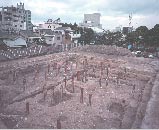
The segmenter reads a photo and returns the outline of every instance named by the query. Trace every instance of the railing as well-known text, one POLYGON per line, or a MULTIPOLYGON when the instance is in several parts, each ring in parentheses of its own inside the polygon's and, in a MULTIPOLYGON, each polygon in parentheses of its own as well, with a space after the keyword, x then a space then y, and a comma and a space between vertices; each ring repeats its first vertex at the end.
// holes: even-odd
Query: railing
POLYGON ((5 60, 12 59, 16 59, 24 57, 29 57, 36 56, 44 54, 47 54, 60 52, 69 51, 73 49, 74 48, 80 47, 84 46, 84 44, 76 43, 73 43, 69 44, 64 44, 60 47, 57 48, 56 46, 56 48, 52 46, 51 48, 50 46, 46 47, 41 45, 37 45, 33 47, 23 48, 10 48, 5 51, 4 50, 0 50, 0 55, 4 57, 5 58, 7 59, 5 60))

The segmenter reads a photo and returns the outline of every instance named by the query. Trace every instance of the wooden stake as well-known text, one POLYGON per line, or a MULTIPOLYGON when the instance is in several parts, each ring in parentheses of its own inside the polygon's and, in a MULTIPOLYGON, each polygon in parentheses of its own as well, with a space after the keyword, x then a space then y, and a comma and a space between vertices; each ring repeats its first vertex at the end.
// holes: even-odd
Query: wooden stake
POLYGON ((48 74, 50 70, 50 64, 48 64, 48 74))
POLYGON ((47 94, 47 88, 44 87, 46 87, 46 83, 45 85, 44 83, 43 90, 44 98, 43 96, 44 101, 45 101, 47 94))
POLYGON ((58 65, 57 76, 60 72, 60 65, 58 65))
POLYGON ((60 119, 57 119, 57 129, 61 129, 61 124, 60 119))
POLYGON ((106 88, 108 85, 108 81, 106 79, 106 88))
POLYGON ((103 74, 103 62, 101 62, 101 77, 103 74))
POLYGON ((92 94, 89 94, 89 104, 91 107, 91 102, 92 94))
POLYGON ((14 71, 13 72, 13 83, 15 83, 17 76, 16 70, 14 71))
POLYGON ((54 94, 55 96, 54 91, 55 88, 53 86, 52 91, 52 95, 51 104, 53 104, 54 98, 54 94))
POLYGON ((64 81, 65 85, 65 89, 67 85, 67 80, 66 75, 64 81))
POLYGON ((126 66, 124 69, 125 74, 127 71, 126 70, 126 66))
POLYGON ((29 114, 29 102, 27 102, 26 105, 26 114, 29 114))
POLYGON ((23 78, 23 91, 25 91, 26 87, 26 78, 23 78))
POLYGON ((61 85, 61 100, 63 100, 63 85, 61 85))
POLYGON ((77 81, 80 81, 80 71, 77 71, 77 81))
POLYGON ((106 71, 107 69, 107 78, 109 74, 109 70, 107 66, 106 71))
POLYGON ((84 88, 80 88, 81 90, 80 103, 83 103, 83 94, 84 88))
POLYGON ((101 81, 102 79, 100 77, 99 82, 100 88, 102 86, 101 81))
POLYGON ((72 81, 73 93, 75 92, 74 87, 74 74, 72 77, 72 81))

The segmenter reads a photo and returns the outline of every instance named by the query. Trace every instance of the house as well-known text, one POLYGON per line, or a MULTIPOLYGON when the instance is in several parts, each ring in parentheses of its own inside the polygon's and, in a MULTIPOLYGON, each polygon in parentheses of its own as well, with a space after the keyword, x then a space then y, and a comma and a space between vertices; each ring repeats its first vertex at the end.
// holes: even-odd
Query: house
POLYGON ((9 47, 26 47, 27 46, 26 43, 25 39, 23 39, 23 38, 19 36, 14 34, 10 34, 6 32, 0 30, 0 36, 1 46, 3 43, 3 47, 7 48, 6 47, 6 45, 9 47))
POLYGON ((43 39, 44 38, 47 45, 51 45, 55 47, 60 46, 62 46, 63 42, 63 39, 61 38, 63 38, 61 33, 56 33, 52 32, 54 33, 48 34, 48 33, 43 35, 43 39))
POLYGON ((63 44, 71 44, 72 42, 71 38, 70 33, 74 31, 70 29, 72 28, 68 27, 60 27, 54 30, 55 33, 61 33, 62 35, 63 44))
POLYGON ((0 41, 0 50, 7 50, 8 47, 7 46, 1 39, 0 41))
POLYGON ((69 34, 71 37, 71 41, 74 43, 78 43, 78 41, 81 36, 81 34, 80 33, 70 32, 69 34))
POLYGON ((21 37, 25 39, 27 43, 32 43, 38 41, 36 42, 40 41, 41 37, 38 33, 34 33, 33 31, 29 30, 21 30, 19 33, 21 37))
POLYGON ((8 46, 11 47, 27 47, 27 43, 26 42, 23 38, 19 37, 17 37, 13 39, 7 39, 2 41, 8 46))
POLYGON ((52 19, 48 19, 48 21, 43 24, 39 24, 38 29, 41 29, 39 30, 44 29, 51 29, 52 31, 59 27, 62 27, 62 25, 58 24, 57 20, 53 21, 52 19))

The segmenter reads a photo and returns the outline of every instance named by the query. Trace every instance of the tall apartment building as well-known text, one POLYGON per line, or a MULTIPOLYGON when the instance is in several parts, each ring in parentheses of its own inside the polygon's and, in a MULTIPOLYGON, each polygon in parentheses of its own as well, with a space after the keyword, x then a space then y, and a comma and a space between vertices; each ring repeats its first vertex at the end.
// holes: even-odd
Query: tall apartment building
POLYGON ((26 29, 28 30, 32 30, 31 15, 31 11, 29 10, 25 10, 24 7, 24 3, 22 4, 23 3, 18 4, 17 2, 17 7, 12 6, 10 7, 6 6, 8 7, 0 7, 0 28, 4 30, 10 31, 14 31, 18 32, 18 31, 26 29))
POLYGON ((80 23, 79 26, 84 27, 96 27, 102 29, 102 24, 100 24, 100 18, 101 14, 99 13, 95 13, 91 14, 84 14, 84 19, 83 23, 80 23))
POLYGON ((29 10, 25 10, 25 16, 24 20, 26 23, 26 30, 33 30, 33 24, 31 22, 31 11, 29 10))

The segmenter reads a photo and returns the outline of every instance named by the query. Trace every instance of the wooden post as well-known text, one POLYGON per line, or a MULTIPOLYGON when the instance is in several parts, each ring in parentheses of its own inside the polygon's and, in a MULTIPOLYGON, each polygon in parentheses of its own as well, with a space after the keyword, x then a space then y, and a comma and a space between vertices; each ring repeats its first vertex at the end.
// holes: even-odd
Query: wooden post
POLYGON ((91 102, 92 94, 89 94, 89 104, 91 107, 92 103, 91 102))
POLYGON ((26 105, 26 114, 29 114, 29 102, 27 102, 26 105))
POLYGON ((80 103, 83 103, 83 92, 84 88, 80 88, 81 90, 80 103))
POLYGON ((84 69, 86 69, 88 62, 87 61, 87 57, 85 57, 84 64, 84 69))
POLYGON ((72 81, 73 93, 75 92, 74 87, 74 75, 72 75, 72 81))
POLYGON ((65 65, 65 73, 67 73, 67 65, 65 65))
POLYGON ((95 74, 95 67, 93 65, 93 74, 95 74))
POLYGON ((25 91, 26 87, 26 79, 27 78, 23 77, 23 91, 25 91))
POLYGON ((85 82, 89 81, 87 79, 87 71, 85 69, 83 73, 84 82, 85 82))
POLYGON ((67 85, 67 80, 66 75, 64 79, 65 89, 67 85))
POLYGON ((15 83, 17 76, 16 70, 14 71, 13 72, 13 83, 15 83))
POLYGON ((57 76, 60 72, 60 65, 58 65, 57 76))
POLYGON ((61 100, 63 100, 63 85, 61 85, 61 100))
POLYGON ((80 71, 77 71, 77 81, 80 81, 80 71))
POLYGON ((48 64, 48 74, 50 71, 50 64, 48 64))
POLYGON ((101 78, 103 74, 103 62, 101 62, 101 78))
POLYGON ((107 66, 106 71, 107 69, 107 78, 109 74, 109 70, 107 66))
POLYGON ((35 70, 35 72, 34 83, 35 85, 35 81, 38 76, 39 72, 39 68, 37 63, 34 70, 35 70))
POLYGON ((43 96, 44 101, 45 101, 47 94, 47 88, 44 87, 46 87, 46 83, 45 85, 44 83, 43 90, 44 98, 43 96))
POLYGON ((105 82, 106 80, 106 88, 108 85, 108 80, 106 78, 105 82))
POLYGON ((53 104, 54 98, 54 89, 55 89, 53 85, 52 91, 52 95, 51 104, 53 104))
POLYGON ((76 70, 78 67, 78 61, 76 61, 76 70))
POLYGON ((61 129, 61 124, 60 119, 57 119, 57 129, 61 129))
POLYGON ((100 76, 99 83, 100 87, 102 86, 102 82, 101 84, 102 80, 100 76))
POLYGON ((135 91, 135 83, 133 86, 133 91, 135 91))
POLYGON ((47 72, 45 70, 45 81, 47 81, 47 72))
POLYGON ((127 71, 125 66, 124 70, 125 74, 127 71))
POLYGON ((83 62, 82 65, 83 63, 83 68, 85 68, 85 61, 83 61, 83 62))

